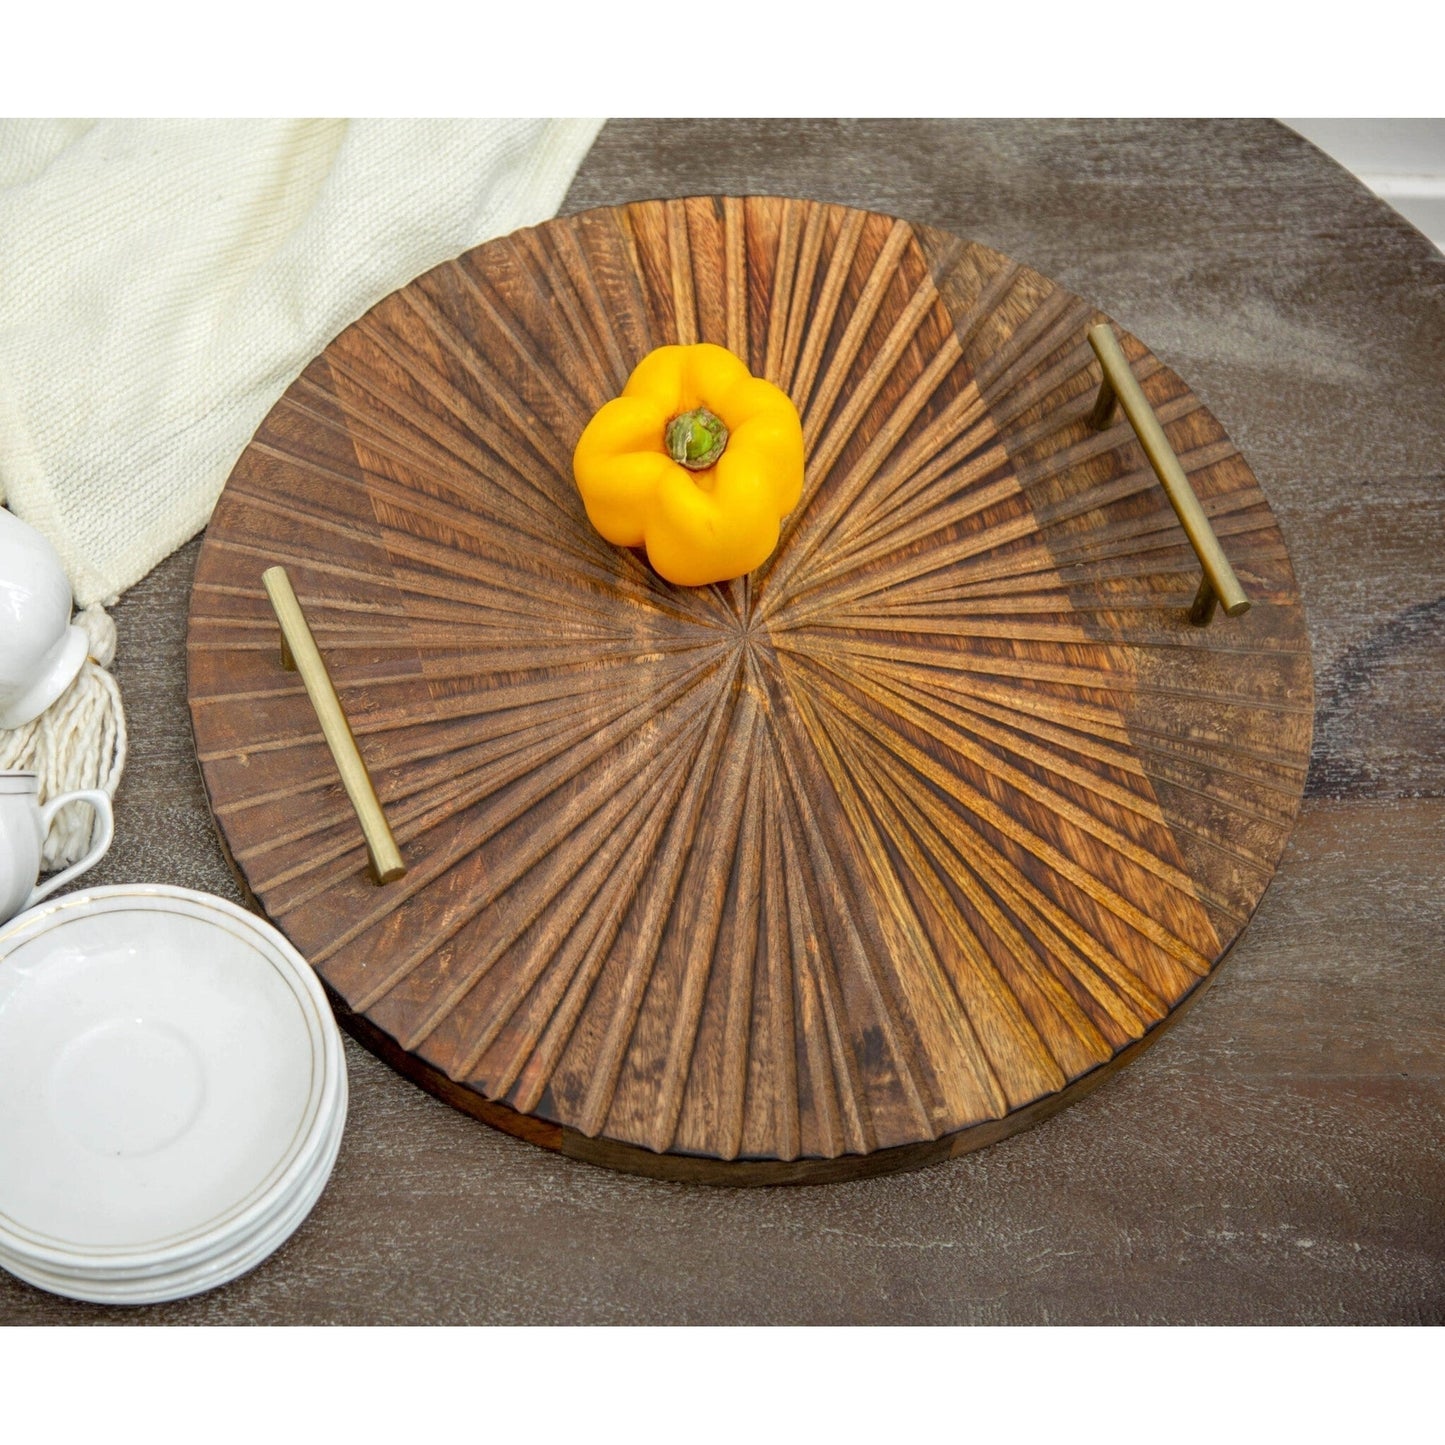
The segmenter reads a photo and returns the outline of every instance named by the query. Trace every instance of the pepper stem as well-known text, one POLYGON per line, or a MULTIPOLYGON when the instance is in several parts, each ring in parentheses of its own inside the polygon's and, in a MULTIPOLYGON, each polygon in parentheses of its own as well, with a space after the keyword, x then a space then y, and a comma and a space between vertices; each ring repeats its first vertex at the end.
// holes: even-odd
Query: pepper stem
POLYGON ((665 434, 666 449, 673 460, 690 470, 699 471, 712 466, 723 453, 729 436, 728 429, 719 417, 703 407, 677 415, 668 425, 665 434))

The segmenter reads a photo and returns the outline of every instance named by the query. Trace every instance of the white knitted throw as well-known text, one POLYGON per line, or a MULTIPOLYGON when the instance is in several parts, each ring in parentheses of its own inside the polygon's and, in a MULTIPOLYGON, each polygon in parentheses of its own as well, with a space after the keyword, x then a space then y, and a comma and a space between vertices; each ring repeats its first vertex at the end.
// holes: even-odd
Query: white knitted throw
MULTIPOLYGON (((565 120, 9 121, 0 123, 0 500, 51 540, 67 568, 78 604, 109 603, 203 527, 234 463, 271 407, 307 363, 368 308, 418 274, 486 240, 553 215, 601 122, 565 120)), ((118 693, 96 681, 89 664, 47 725, 60 755, 44 765, 43 796, 97 777, 113 792, 125 748, 118 693)), ((39 729, 0 735, 0 766, 40 766, 39 729)), ((75 837, 47 855, 53 864, 84 851, 75 837)))

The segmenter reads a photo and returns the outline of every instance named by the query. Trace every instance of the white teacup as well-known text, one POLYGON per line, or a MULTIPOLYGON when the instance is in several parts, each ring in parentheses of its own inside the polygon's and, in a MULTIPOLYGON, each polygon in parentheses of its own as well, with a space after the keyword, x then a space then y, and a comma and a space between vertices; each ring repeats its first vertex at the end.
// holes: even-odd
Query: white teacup
POLYGON ((0 923, 41 901, 47 895, 92 867, 109 850, 113 837, 113 815, 110 797, 102 790, 78 790, 54 797, 42 807, 38 802, 38 777, 33 773, 0 770, 0 923), (57 810, 77 800, 93 805, 100 819, 99 838, 85 857, 41 884, 37 884, 45 836, 57 810))
POLYGON ((0 729, 16 729, 36 718, 62 694, 83 666, 89 645, 85 630, 71 623, 72 591, 59 556, 45 537, 5 508, 0 506, 0 729))

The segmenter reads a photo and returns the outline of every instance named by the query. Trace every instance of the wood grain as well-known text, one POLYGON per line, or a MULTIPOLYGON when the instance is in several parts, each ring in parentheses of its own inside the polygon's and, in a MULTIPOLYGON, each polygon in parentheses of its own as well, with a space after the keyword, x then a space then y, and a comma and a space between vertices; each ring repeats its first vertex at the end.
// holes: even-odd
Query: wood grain
POLYGON ((1271 876, 1299 804, 1310 744, 1309 649, 1288 556, 1252 472, 1205 406, 1132 336, 1125 349, 1256 606, 1248 617, 1200 631, 1185 624, 1198 566, 1125 421, 1097 434, 1085 422, 1099 375, 1084 335, 1101 313, 1024 265, 941 232, 838 206, 754 197, 695 198, 591 212, 493 243, 425 275, 347 330, 283 397, 232 474, 198 564, 189 638, 190 699, 198 756, 222 837, 251 894, 316 966, 360 1038, 435 1092, 506 1129, 599 1162, 670 1177, 746 1182, 839 1178, 908 1166, 989 1142, 1068 1102, 1156 1035, 1238 936, 1271 876), (744 338, 749 365, 795 397, 809 450, 804 496, 772 557, 750 577, 719 588, 675 589, 590 530, 570 477, 570 452, 587 418, 654 344, 744 338), (290 569, 410 868, 402 881, 377 890, 299 685, 279 671, 258 573, 275 561, 290 569))

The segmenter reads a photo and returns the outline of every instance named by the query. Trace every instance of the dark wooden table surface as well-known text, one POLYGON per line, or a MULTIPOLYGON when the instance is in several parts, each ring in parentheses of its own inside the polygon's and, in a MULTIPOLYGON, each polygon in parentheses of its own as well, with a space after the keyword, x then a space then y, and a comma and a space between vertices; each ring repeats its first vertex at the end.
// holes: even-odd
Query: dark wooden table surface
MULTIPOLYGON (((909 1175, 804 1189, 724 1190, 654 1183, 557 1157, 492 1131, 425 1095, 348 1040, 352 1111, 335 1175, 312 1216, 278 1255, 230 1287, 178 1304, 120 1311, 54 1299, 0 1274, 0 1323, 1335 1323, 1441 1323, 1445 1314, 1445 560, 1445 256, 1336 165, 1276 122, 644 122, 610 122, 582 167, 563 209, 709 191, 810 196, 898 214, 1002 249, 1098 304, 1182 375, 1216 413, 1254 467, 1290 547, 1308 612, 1317 680, 1315 745, 1303 813, 1273 885, 1213 988, 1164 1040, 1090 1097, 1043 1126, 980 1153, 909 1175)), ((184 639, 194 542, 129 593, 115 610, 132 754, 117 801, 117 844, 91 882, 169 882, 239 898, 215 841, 192 751, 185 698, 184 639)))

